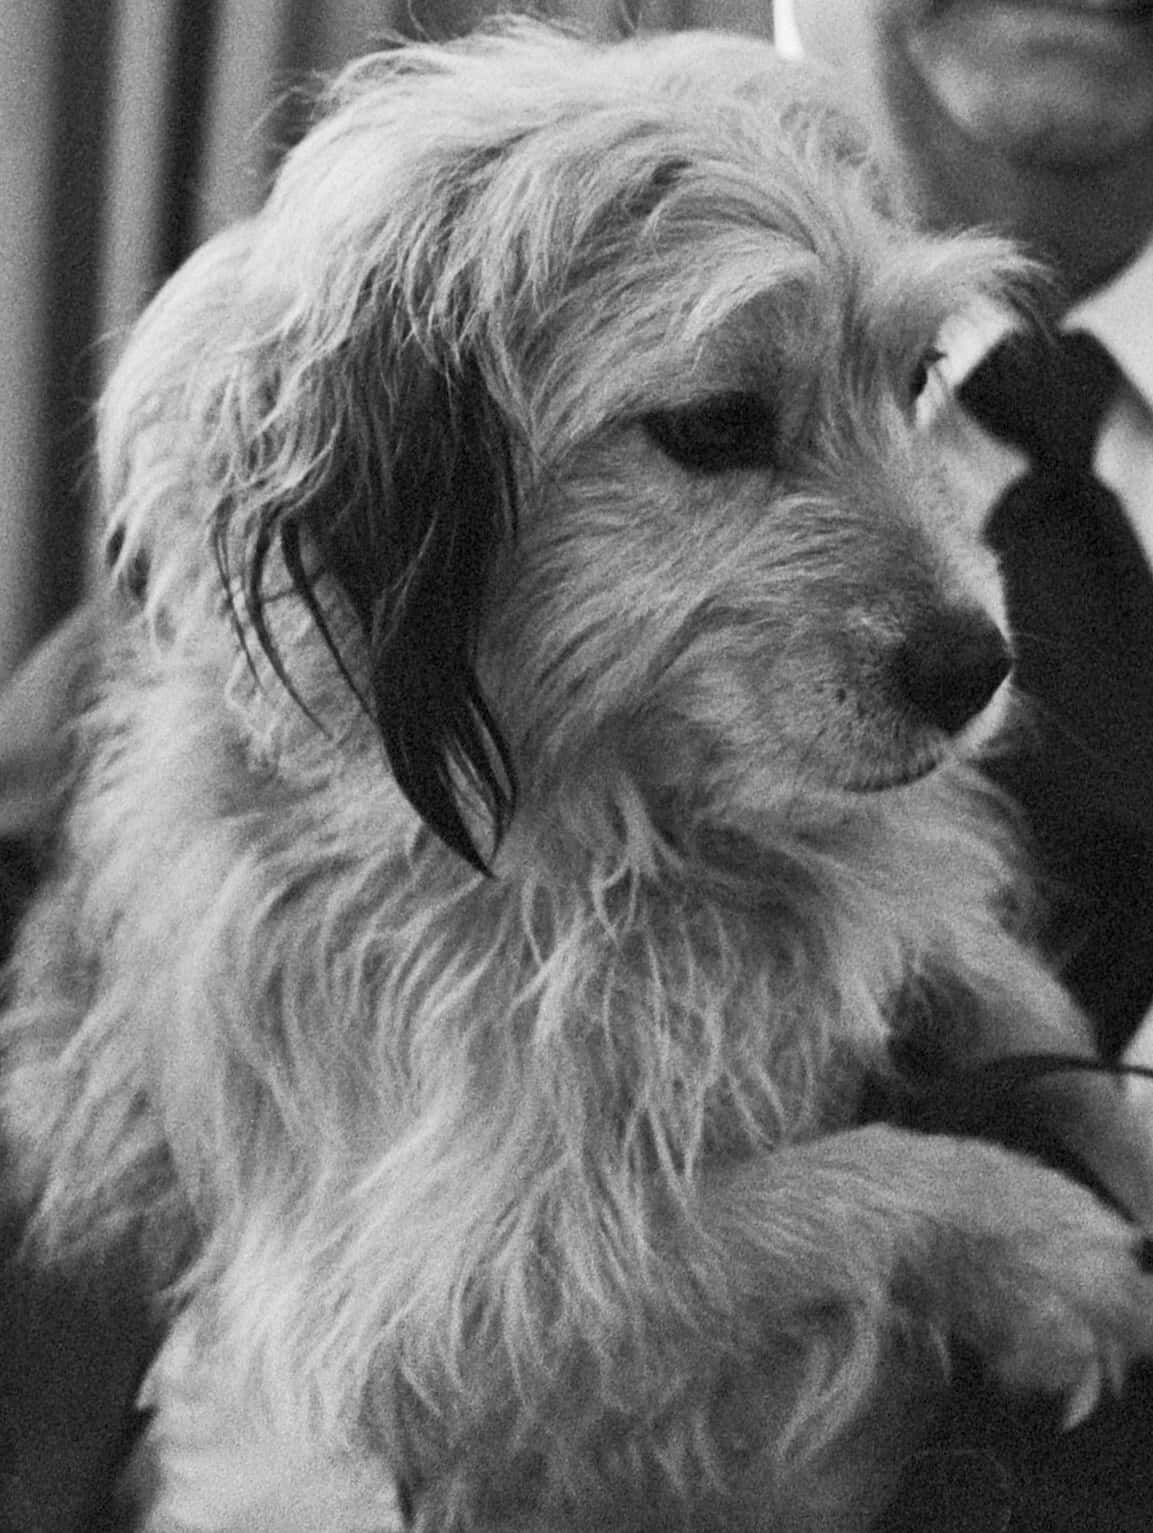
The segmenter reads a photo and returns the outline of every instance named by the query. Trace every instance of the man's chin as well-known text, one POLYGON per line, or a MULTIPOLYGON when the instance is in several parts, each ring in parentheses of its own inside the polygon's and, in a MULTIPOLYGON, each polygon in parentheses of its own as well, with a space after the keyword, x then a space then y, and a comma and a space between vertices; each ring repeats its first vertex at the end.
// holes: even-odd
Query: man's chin
POLYGON ((1018 166, 1059 173, 1094 172, 1109 168, 1133 154, 1153 154, 1153 6, 1104 8, 1072 3, 1006 3, 1002 0, 957 0, 932 10, 904 39, 907 58, 929 96, 962 134, 1018 166))

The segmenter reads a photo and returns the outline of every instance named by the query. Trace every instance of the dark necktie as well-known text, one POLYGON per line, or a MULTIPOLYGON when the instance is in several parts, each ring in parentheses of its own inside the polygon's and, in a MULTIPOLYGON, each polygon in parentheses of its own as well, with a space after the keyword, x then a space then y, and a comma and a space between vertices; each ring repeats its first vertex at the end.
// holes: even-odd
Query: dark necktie
POLYGON ((992 765, 990 773, 1022 803, 1036 837, 1051 910, 1046 943, 1101 1029, 1101 1041, 1110 1053, 1122 1048, 1153 997, 1153 576, 1117 497, 1093 475, 1092 460, 1103 415, 1118 386, 1117 370, 1104 348, 1086 333, 1072 333, 1054 343, 1039 337, 1014 337, 997 348, 962 387, 961 401, 988 431, 1024 450, 1031 466, 1004 494, 990 516, 986 537, 1002 559, 1017 657, 1016 684, 1031 699, 1032 729, 1016 753, 992 765))

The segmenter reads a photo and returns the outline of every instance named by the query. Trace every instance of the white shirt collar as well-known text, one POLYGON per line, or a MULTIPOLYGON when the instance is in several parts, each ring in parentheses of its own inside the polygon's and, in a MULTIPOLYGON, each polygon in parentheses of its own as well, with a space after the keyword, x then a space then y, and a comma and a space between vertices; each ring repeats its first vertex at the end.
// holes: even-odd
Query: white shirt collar
POLYGON ((800 59, 804 53, 795 18, 794 0, 773 0, 772 10, 773 26, 773 39, 776 50, 784 57, 792 59, 800 59))
MULTIPOLYGON (((1060 322, 1063 330, 1086 330, 1103 343, 1147 408, 1153 413, 1153 238, 1137 258, 1110 283, 1073 306, 1060 322)), ((947 322, 940 341, 946 356, 943 365, 946 380, 956 388, 1011 326, 1005 313, 982 305, 947 322)))
POLYGON ((1105 345, 1149 408, 1153 411, 1153 242, 1152 238, 1141 254, 1110 283, 1073 307, 1065 319, 1065 328, 1089 330, 1105 345))

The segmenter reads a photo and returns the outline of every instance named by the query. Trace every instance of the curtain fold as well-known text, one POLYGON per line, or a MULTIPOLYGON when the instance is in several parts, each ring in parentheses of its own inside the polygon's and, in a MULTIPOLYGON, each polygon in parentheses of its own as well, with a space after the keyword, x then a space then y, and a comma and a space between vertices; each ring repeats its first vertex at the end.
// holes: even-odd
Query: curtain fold
POLYGON ((108 130, 113 32, 110 7, 95 0, 43 4, 38 0, 8 0, 0 33, 0 177, 4 190, 0 227, 0 354, 4 385, 0 392, 0 677, 7 673, 31 640, 59 620, 73 604, 84 579, 88 497, 86 478, 89 405, 98 382, 94 342, 98 327, 99 296, 92 274, 102 216, 101 173, 108 130))
POLYGON ((0 354, 5 384, 0 400, 0 683, 28 650, 80 599, 94 569, 90 412, 124 329, 163 280, 206 236, 260 204, 278 155, 304 123, 297 86, 392 35, 453 36, 498 10, 533 9, 610 38, 636 29, 711 25, 769 35, 771 0, 537 0, 532 6, 491 0, 3 0, 0 47, 0 354))

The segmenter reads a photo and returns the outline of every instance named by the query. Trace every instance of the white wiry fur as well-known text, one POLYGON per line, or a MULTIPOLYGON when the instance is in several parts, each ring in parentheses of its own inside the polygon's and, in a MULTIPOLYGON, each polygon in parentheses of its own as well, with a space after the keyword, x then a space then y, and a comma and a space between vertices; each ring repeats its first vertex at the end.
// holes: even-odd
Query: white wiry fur
POLYGON ((290 1440, 387 1465, 412 1497, 417 1528, 853 1528, 867 1524, 908 1441, 901 1409, 940 1381, 943 1349, 960 1336, 1012 1381, 1092 1397, 1100 1373, 1153 1338, 1130 1228, 1071 1182, 989 1145, 852 1124, 861 1075, 882 1065, 903 994, 958 1018, 957 1058, 1024 1037, 1066 1047, 1079 1027, 1059 989, 1006 927, 1015 876, 999 810, 967 761, 1005 717, 1005 686, 949 725, 909 693, 939 644, 944 692, 956 635, 1002 622, 998 578, 917 408, 924 356, 946 316, 1014 277, 1011 255, 995 242, 930 240, 904 225, 850 120, 820 82, 748 40, 697 34, 603 48, 526 25, 370 57, 343 73, 258 217, 212 242, 173 280, 138 326, 103 406, 101 463, 119 583, 61 870, 26 929, 12 979, 5 1113, 46 1258, 137 1239, 176 1301, 195 1298, 206 1362, 219 1355, 290 1440))

